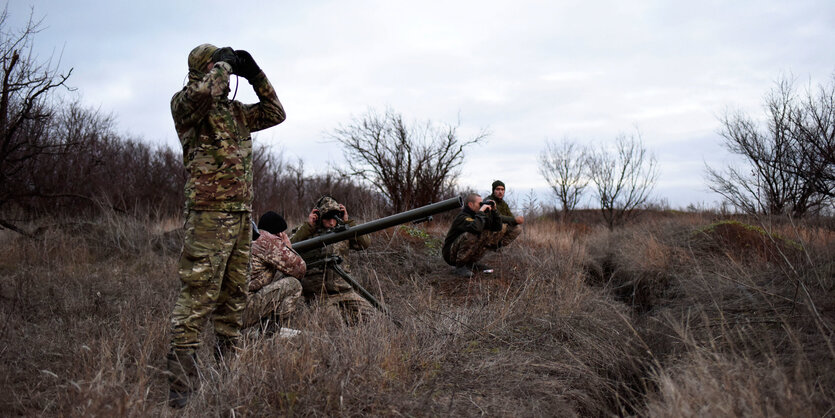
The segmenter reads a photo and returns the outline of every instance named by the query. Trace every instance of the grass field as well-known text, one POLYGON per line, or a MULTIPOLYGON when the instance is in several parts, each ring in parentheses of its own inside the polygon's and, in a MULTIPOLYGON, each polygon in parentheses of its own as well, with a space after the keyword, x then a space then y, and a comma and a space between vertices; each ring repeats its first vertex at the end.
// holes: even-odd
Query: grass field
MULTIPOLYGON (((453 276, 438 254, 447 224, 435 224, 416 229, 392 229, 374 234, 371 249, 353 256, 354 275, 388 305, 401 327, 382 317, 352 328, 315 306, 304 308, 291 322, 305 333, 291 339, 249 335, 239 356, 225 368, 217 367, 208 349, 214 337, 207 331, 201 353, 202 388, 183 412, 187 416, 364 415, 451 416, 833 416, 835 412, 835 237, 831 223, 793 224, 786 221, 723 221, 708 214, 667 213, 648 216, 615 231, 589 224, 564 225, 545 220, 527 223, 525 233, 511 246, 485 257, 496 273, 464 279, 453 276)), ((180 244, 175 221, 159 224, 114 215, 89 222, 45 226, 33 240, 3 230, 0 236, 0 409, 3 415, 122 416, 175 415, 166 405, 167 382, 162 371, 168 342, 168 320, 178 286, 176 264, 180 244)))

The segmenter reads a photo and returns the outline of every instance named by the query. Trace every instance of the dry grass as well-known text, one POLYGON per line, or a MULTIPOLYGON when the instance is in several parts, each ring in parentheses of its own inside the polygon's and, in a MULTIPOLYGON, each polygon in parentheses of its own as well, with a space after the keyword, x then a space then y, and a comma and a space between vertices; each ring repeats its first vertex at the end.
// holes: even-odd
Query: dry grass
MULTIPOLYGON (((820 366, 835 362, 832 330, 835 325, 835 240, 830 228, 782 223, 760 226, 801 244, 798 257, 745 257, 745 249, 698 245, 692 234, 715 221, 697 214, 646 218, 640 223, 612 232, 601 228, 542 222, 530 225, 517 243, 485 259, 497 272, 467 280, 455 277, 437 254, 446 225, 424 225, 413 231, 389 231, 375 235, 373 247, 353 258, 354 275, 373 293, 381 295, 402 327, 382 316, 358 327, 348 327, 327 311, 309 306, 294 317, 292 326, 305 332, 292 340, 251 335, 240 355, 225 367, 217 366, 206 348, 199 354, 203 365, 203 388, 183 412, 188 416, 245 415, 397 415, 590 416, 635 414, 661 416, 826 416, 835 408, 835 368, 820 366)), ((168 318, 177 287, 176 262, 180 240, 175 220, 163 225, 112 216, 92 222, 44 228, 36 241, 5 233, 0 236, 0 358, 2 362, 0 409, 6 415, 173 415, 165 405, 167 386, 162 371, 168 339, 168 318)))

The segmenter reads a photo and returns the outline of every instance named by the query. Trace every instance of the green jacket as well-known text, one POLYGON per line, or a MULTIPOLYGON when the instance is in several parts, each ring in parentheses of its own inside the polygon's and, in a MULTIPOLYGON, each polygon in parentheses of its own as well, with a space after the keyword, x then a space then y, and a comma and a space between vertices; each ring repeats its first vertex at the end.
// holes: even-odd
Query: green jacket
MULTIPOLYGON (((322 265, 311 267, 312 264, 327 257, 340 256, 344 259, 340 267, 346 272, 350 272, 350 264, 346 257, 350 249, 361 250, 370 246, 370 239, 367 234, 353 239, 339 242, 307 251, 301 255, 307 266, 306 276, 300 279, 305 294, 314 294, 322 292, 332 294, 346 292, 353 288, 330 267, 326 268, 322 265)), ((327 229, 323 228, 319 222, 313 228, 305 221, 296 231, 290 239, 292 243, 303 241, 327 233, 327 229)), ((355 220, 350 220, 346 223, 350 228, 355 225, 355 220)))
POLYGON ((492 193, 487 197, 483 200, 492 200, 496 202, 496 209, 500 216, 501 214, 501 222, 512 225, 516 225, 517 223, 514 216, 507 203, 502 199, 495 197, 492 193))
MULTIPOLYGON (((369 247, 371 242, 369 235, 363 235, 358 237, 332 244, 319 249, 311 250, 301 254, 305 262, 309 264, 329 256, 333 256, 337 255, 345 257, 350 249, 361 250, 369 247)), ((306 221, 299 226, 295 232, 290 238, 291 243, 295 243, 316 237, 328 232, 318 221, 316 227, 311 227, 306 221)), ((345 224, 351 228, 356 225, 356 221, 352 219, 345 224)))

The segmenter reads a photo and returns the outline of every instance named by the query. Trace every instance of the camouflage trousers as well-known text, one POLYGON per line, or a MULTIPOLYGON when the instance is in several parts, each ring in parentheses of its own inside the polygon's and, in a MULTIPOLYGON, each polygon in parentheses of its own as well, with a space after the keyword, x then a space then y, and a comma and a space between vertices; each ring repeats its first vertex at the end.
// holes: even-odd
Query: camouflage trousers
POLYGON ((450 248, 450 264, 458 266, 474 263, 481 259, 488 249, 495 249, 509 245, 514 240, 521 234, 521 227, 516 225, 510 226, 503 223, 501 231, 484 231, 479 235, 472 233, 463 233, 454 240, 450 248))
POLYGON ((487 233, 492 234, 500 235, 497 238, 495 237, 490 238, 490 241, 497 240, 497 245, 495 246, 499 248, 508 246, 512 242, 520 235, 522 231, 522 227, 518 225, 503 224, 501 231, 494 232, 490 231, 487 233))
POLYGON ((270 316, 274 314, 278 320, 285 320, 296 310, 301 298, 302 292, 302 285, 297 279, 291 276, 285 276, 280 271, 276 273, 277 278, 269 284, 250 295, 243 313, 243 328, 247 328, 259 323, 262 318, 270 316))
POLYGON ((375 307, 358 293, 332 269, 328 269, 310 272, 301 280, 303 288, 303 294, 307 302, 319 301, 329 310, 342 316, 346 323, 352 325, 360 323, 366 320, 376 313, 375 307))
POLYGON ((194 352, 200 345, 199 336, 210 314, 218 342, 236 342, 240 336, 242 313, 247 301, 247 281, 250 274, 250 253, 252 232, 250 212, 219 212, 190 210, 187 215, 183 248, 178 269, 181 282, 181 288, 171 316, 172 337, 171 344, 172 349, 183 352, 194 352))

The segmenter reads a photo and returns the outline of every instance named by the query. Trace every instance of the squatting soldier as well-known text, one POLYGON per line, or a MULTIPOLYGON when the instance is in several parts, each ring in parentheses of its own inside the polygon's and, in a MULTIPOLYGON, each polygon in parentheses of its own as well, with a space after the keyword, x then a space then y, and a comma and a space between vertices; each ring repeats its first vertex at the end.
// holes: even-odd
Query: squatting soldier
POLYGON ((456 267, 455 273, 464 277, 471 277, 473 269, 482 270, 490 268, 477 263, 489 247, 496 247, 501 237, 502 223, 499 213, 489 204, 482 204, 483 200, 478 194, 472 193, 466 196, 462 210, 453 221, 445 239, 442 251, 443 259, 449 264, 456 267))
POLYGON ((501 217, 503 225, 500 234, 501 236, 496 245, 492 245, 490 249, 496 249, 507 246, 521 234, 522 230, 521 224, 524 223, 524 216, 514 216, 508 205, 504 200, 505 192, 505 185, 501 180, 497 180, 492 183, 492 192, 485 200, 493 200, 496 204, 495 209, 501 217))
POLYGON ((268 79, 248 52, 227 47, 219 48, 209 44, 202 44, 193 49, 188 56, 188 84, 171 99, 171 108, 176 130, 183 148, 183 158, 188 177, 185 187, 186 204, 185 239, 178 269, 181 282, 181 288, 171 318, 172 331, 171 350, 167 357, 170 384, 169 403, 172 407, 183 407, 197 384, 196 350, 200 347, 199 334, 211 314, 217 342, 216 353, 220 359, 231 352, 240 337, 241 315, 246 303, 252 230, 251 223, 252 177, 252 143, 250 133, 271 127, 285 120, 285 111, 268 79), (228 99, 230 74, 240 75, 249 81, 259 99, 259 103, 247 105, 228 99))
POLYGON ((252 242, 252 269, 247 304, 243 314, 243 329, 264 322, 265 327, 269 329, 276 325, 281 325, 296 309, 302 295, 302 286, 298 279, 304 278, 306 270, 305 262, 297 252, 293 250, 289 238, 285 232, 287 225, 283 217, 272 211, 268 211, 260 217, 258 224, 259 236, 252 242))
MULTIPOLYGON (((333 261, 326 263, 322 261, 338 256, 344 260, 341 266, 342 271, 349 271, 346 258, 350 249, 359 250, 367 248, 370 244, 370 238, 365 235, 302 253, 308 267, 305 277, 301 280, 304 298, 308 301, 319 299, 323 303, 339 310, 348 324, 355 324, 364 320, 374 313, 374 307, 354 290, 338 273, 333 267, 333 261)), ((346 224, 350 227, 355 225, 355 221, 349 218, 346 207, 327 195, 318 200, 308 216, 308 220, 299 227, 291 238, 291 242, 295 243, 319 236, 334 228, 340 223, 346 224)))

